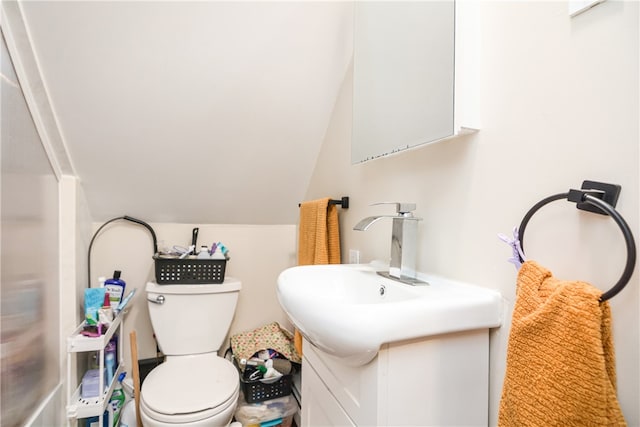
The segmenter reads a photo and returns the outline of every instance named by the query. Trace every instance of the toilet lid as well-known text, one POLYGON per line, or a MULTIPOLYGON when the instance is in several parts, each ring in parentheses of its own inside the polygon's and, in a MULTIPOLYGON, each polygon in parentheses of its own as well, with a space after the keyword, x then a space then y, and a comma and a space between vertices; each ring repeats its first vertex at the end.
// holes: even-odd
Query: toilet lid
POLYGON ((196 355, 194 356, 182 356, 168 360, 151 371, 144 380, 141 392, 141 397, 147 407, 160 414, 175 415, 199 412, 215 408, 226 403, 237 391, 239 387, 239 375, 237 369, 228 360, 215 356, 196 355))

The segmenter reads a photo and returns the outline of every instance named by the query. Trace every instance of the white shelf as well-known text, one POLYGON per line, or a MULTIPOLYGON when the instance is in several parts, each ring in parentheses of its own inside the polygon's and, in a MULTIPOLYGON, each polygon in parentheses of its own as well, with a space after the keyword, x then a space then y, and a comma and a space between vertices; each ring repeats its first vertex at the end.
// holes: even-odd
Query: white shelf
POLYGON ((106 346, 118 328, 121 322, 124 313, 121 312, 114 320, 105 334, 98 337, 89 337, 81 334, 85 323, 79 325, 71 336, 67 338, 67 352, 77 352, 100 351, 106 346))
POLYGON ((66 409, 68 418, 84 418, 102 415, 106 410, 109 398, 114 390, 118 377, 125 369, 124 365, 120 363, 111 383, 101 396, 97 396, 88 398, 83 398, 81 395, 81 384, 77 387, 70 399, 66 409))
POLYGON ((125 369, 122 346, 123 320, 126 311, 121 311, 104 334, 98 337, 89 337, 81 334, 86 323, 80 324, 67 340, 67 352, 69 353, 67 363, 67 378, 69 391, 66 409, 68 419, 79 419, 97 416, 101 426, 103 422, 103 415, 107 409, 109 400, 116 386, 118 377, 125 369), (111 383, 107 385, 103 384, 104 391, 101 395, 85 399, 81 395, 81 383, 72 394, 73 385, 71 383, 71 354, 85 352, 98 352, 99 368, 101 372, 100 381, 104 383, 104 362, 105 348, 116 333, 118 333, 118 342, 117 347, 119 363, 111 383))

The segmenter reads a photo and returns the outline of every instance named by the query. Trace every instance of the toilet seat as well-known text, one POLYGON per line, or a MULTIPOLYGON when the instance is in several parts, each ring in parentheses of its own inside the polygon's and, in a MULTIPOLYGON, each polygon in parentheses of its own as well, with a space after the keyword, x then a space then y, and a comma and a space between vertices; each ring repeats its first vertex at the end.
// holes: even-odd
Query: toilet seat
POLYGON ((239 391, 239 375, 237 370, 231 362, 214 354, 210 354, 169 357, 167 361, 152 370, 145 379, 141 391, 141 410, 156 421, 174 424, 186 424, 202 420, 223 412, 231 406, 235 405, 239 391))
POLYGON ((226 403, 215 408, 197 412, 185 414, 167 414, 151 410, 142 399, 140 403, 140 408, 143 421, 145 421, 147 417, 153 421, 153 425, 161 426, 178 426, 227 425, 233 415, 239 394, 239 389, 226 403), (203 420, 205 423, 201 423, 203 420))

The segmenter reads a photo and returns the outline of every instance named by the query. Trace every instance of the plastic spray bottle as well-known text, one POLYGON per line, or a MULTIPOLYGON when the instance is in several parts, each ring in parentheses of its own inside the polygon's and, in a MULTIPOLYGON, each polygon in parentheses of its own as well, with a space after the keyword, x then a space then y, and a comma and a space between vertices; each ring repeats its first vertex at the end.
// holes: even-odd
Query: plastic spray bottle
POLYGON ((120 280, 121 271, 115 270, 113 274, 113 278, 108 279, 104 282, 104 286, 105 290, 109 293, 110 299, 110 303, 111 307, 115 310, 118 306, 123 298, 126 284, 121 278, 120 280))
POLYGON ((113 422, 112 427, 118 427, 119 423, 120 414, 125 402, 125 395, 122 389, 122 381, 126 375, 124 372, 119 375, 117 384, 115 387, 111 397, 109 401, 113 415, 113 422))

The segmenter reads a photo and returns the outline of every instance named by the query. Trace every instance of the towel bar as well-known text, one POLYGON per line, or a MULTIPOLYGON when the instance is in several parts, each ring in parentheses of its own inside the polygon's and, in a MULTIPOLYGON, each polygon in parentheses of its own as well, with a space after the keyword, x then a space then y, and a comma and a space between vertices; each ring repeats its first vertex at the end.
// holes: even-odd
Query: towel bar
MULTIPOLYGON (((627 261, 622 275, 615 285, 601 296, 600 301, 605 301, 611 298, 620 292, 626 285, 631 277, 635 267, 636 257, 636 249, 633 235, 626 222, 618 212, 614 208, 620 190, 619 186, 609 184, 597 183, 590 181, 584 181, 581 191, 572 189, 565 193, 561 193, 550 196, 542 200, 533 206, 525 215, 518 229, 519 235, 520 247, 524 253, 524 233, 527 225, 532 216, 541 208, 547 204, 557 200, 565 199, 578 204, 578 208, 601 214, 606 214, 612 217, 621 230, 625 239, 627 251, 627 261)), ((522 263, 525 260, 521 258, 522 263)))
MULTIPOLYGON (((344 209, 348 209, 349 207, 349 198, 350 197, 347 196, 343 197, 339 200, 330 199, 329 202, 330 205, 339 205, 344 209)), ((299 202, 298 207, 302 206, 299 202)))

